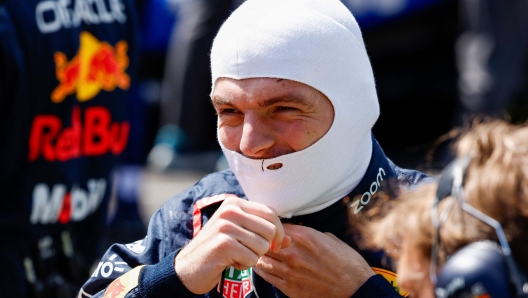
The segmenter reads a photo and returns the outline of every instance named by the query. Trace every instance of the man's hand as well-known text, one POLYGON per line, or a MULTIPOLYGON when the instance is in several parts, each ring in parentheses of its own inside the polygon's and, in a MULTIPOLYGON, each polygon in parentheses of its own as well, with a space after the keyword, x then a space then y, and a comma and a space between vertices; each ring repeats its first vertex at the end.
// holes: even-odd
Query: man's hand
POLYGON ((192 293, 201 294, 210 291, 218 282, 224 269, 228 266, 232 266, 239 270, 244 270, 255 265, 260 257, 269 251, 278 252, 282 246, 286 247, 290 242, 289 236, 285 238, 283 226, 274 210, 262 204, 247 201, 233 197, 225 200, 196 237, 186 246, 180 252, 175 259, 175 271, 182 282, 192 293))
POLYGON ((307 227, 285 224, 284 229, 286 234, 292 238, 292 243, 287 249, 283 249, 278 252, 269 252, 260 258, 257 264, 254 268, 255 272, 279 289, 289 297, 351 297, 374 273, 364 259, 353 249, 330 233, 322 233, 307 227))

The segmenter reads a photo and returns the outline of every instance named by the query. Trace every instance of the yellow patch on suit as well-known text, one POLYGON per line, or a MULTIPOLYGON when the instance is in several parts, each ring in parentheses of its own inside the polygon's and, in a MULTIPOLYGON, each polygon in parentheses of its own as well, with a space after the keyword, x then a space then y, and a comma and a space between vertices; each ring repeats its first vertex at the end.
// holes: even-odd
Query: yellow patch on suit
POLYGON ((109 285, 104 294, 104 298, 123 298, 129 292, 133 289, 138 285, 139 274, 141 270, 144 265, 134 268, 120 277, 116 279, 109 285))
POLYGON ((401 295, 405 297, 409 296, 408 295, 408 292, 402 289, 398 286, 397 275, 397 274, 391 271, 379 268, 373 267, 370 268, 374 271, 374 273, 382 275, 392 286, 395 290, 397 292, 401 295))

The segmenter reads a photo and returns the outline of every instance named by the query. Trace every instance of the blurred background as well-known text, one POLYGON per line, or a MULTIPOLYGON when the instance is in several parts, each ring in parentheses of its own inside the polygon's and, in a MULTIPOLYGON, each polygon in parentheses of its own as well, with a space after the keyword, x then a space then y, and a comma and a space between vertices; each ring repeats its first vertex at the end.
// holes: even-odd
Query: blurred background
MULTIPOLYGON (((0 284, 16 293, 7 296, 22 297, 29 291, 36 297, 71 297, 94 270, 87 267, 113 243, 129 243, 145 237, 149 218, 163 203, 207 174, 228 167, 216 139, 216 116, 209 97, 211 85, 209 52, 215 35, 224 21, 245 0, 0 0, 0 138, 5 142, 0 147, 0 186, 4 191, 0 206, 0 260, 9 274, 0 275, 0 284), (87 130, 81 143, 80 133, 87 130)), ((468 125, 474 116, 498 117, 513 123, 525 122, 528 117, 527 59, 528 49, 528 0, 340 0, 357 18, 373 68, 381 111, 373 132, 388 157, 401 167, 414 168, 435 175, 451 160, 449 133, 453 128, 468 125)))
MULTIPOLYGON (((526 46, 528 30, 524 30, 528 17, 525 1, 506 0, 342 0, 355 16, 361 28, 374 71, 382 114, 374 128, 374 133, 389 158, 402 167, 416 168, 433 174, 450 160, 449 143, 437 141, 453 128, 464 124, 474 115, 485 115, 503 118, 511 122, 522 122, 528 117, 526 79, 526 46)), ((141 238, 150 216, 162 203, 210 172, 228 167, 217 144, 215 134, 216 116, 209 101, 210 85, 209 60, 208 55, 214 35, 229 13, 244 1, 238 0, 137 0, 141 41, 138 79, 133 86, 134 94, 130 107, 131 133, 123 165, 116 173, 116 182, 109 220, 112 224, 108 238, 109 242, 128 242, 141 238)))
MULTIPOLYGON (((216 139, 216 116, 209 97, 211 85, 209 54, 214 37, 224 20, 245 0, 0 0, 0 140, 0 188, 4 190, 0 202, 0 260, 6 273, 0 276, 0 287, 6 288, 4 295, 15 297, 72 297, 94 270, 90 268, 112 243, 130 243, 145 237, 149 218, 166 201, 211 172, 228 168, 216 139)), ((527 56, 528 47, 528 0, 340 0, 357 18, 373 68, 381 111, 373 132, 388 157, 401 167, 414 168, 435 176, 452 158, 449 135, 452 129, 467 125, 475 116, 495 117, 516 123, 528 120, 527 56)))

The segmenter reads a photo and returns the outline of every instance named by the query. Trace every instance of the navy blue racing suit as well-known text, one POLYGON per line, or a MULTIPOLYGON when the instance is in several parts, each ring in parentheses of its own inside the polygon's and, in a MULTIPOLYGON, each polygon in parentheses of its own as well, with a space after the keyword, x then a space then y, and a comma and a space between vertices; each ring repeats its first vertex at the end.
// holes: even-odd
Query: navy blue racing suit
MULTIPOLYGON (((120 294, 127 293, 124 297, 220 297, 219 286, 204 295, 195 295, 185 288, 176 275, 174 268, 174 256, 195 236, 227 196, 233 195, 243 199, 247 199, 232 171, 226 170, 210 174, 202 179, 193 186, 167 201, 151 218, 147 235, 144 239, 128 244, 113 244, 101 259, 98 267, 82 288, 78 297, 116 297, 120 294), (132 278, 124 278, 128 273, 132 278)), ((400 187, 413 187, 420 182, 433 181, 431 177, 417 171, 398 168, 386 156, 373 137, 373 152, 369 166, 361 182, 348 196, 351 200, 346 204, 341 200, 320 211, 310 214, 281 219, 283 223, 301 224, 323 232, 331 232, 354 248, 353 238, 350 234, 348 214, 360 212, 383 193, 394 194, 394 184, 400 187)), ((283 293, 249 269, 240 271, 231 267, 226 270, 224 276, 224 297, 286 297, 283 293)), ((368 280, 352 297, 401 297, 390 284, 379 274, 368 280)), ((362 255, 376 272, 384 272, 383 256, 379 252, 361 251, 362 255)))

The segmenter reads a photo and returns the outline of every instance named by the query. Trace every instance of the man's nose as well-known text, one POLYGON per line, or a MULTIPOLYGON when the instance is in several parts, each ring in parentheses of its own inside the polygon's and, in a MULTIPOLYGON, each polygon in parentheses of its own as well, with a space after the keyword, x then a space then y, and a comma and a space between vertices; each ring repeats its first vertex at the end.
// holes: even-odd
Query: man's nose
POLYGON ((240 147, 241 153, 250 158, 266 158, 266 155, 273 145, 275 141, 273 137, 272 127, 262 116, 251 113, 247 113, 244 118, 244 122, 241 140, 240 141, 240 147))

